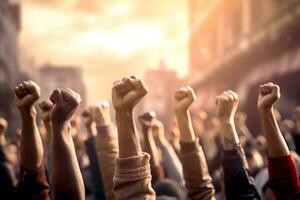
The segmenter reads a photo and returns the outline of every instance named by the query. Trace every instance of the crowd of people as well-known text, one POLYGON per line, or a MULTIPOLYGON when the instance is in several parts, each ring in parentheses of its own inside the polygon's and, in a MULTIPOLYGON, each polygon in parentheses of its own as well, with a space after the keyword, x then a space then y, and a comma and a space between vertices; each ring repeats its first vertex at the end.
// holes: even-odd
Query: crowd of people
POLYGON ((216 200, 231 200, 254 199, 279 200, 300 199, 300 186, 297 172, 300 168, 300 160, 298 156, 300 152, 300 107, 296 107, 290 118, 282 120, 280 114, 273 106, 280 97, 280 89, 278 85, 271 83, 260 85, 257 108, 261 121, 263 135, 254 136, 246 126, 247 117, 246 113, 236 113, 239 102, 238 94, 231 90, 225 91, 216 98, 217 117, 211 118, 203 111, 191 114, 190 107, 197 98, 191 87, 181 87, 173 95, 174 124, 169 125, 171 133, 164 133, 165 125, 161 122, 153 111, 139 113, 138 120, 141 126, 141 133, 139 134, 135 125, 134 108, 147 93, 148 89, 143 80, 131 75, 113 83, 111 101, 115 111, 115 120, 111 119, 110 105, 107 100, 86 108, 79 117, 75 112, 81 101, 80 95, 68 88, 55 89, 47 101, 41 101, 38 106, 41 114, 41 122, 37 122, 37 111, 35 106, 41 95, 41 88, 34 81, 26 81, 18 85, 15 89, 16 104, 22 120, 22 130, 16 130, 15 140, 7 140, 5 133, 9 125, 4 118, 0 118, 0 199, 47 200, 51 199, 64 200, 91 200, 114 199, 129 200, 133 199, 216 200))

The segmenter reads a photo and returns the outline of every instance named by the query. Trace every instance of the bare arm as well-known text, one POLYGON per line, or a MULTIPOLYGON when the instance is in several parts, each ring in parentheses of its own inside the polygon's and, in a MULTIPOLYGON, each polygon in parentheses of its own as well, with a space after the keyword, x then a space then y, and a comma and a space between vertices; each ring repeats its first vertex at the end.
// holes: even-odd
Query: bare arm
POLYGON ((34 108, 34 104, 40 96, 40 89, 38 85, 32 81, 26 81, 19 85, 15 88, 16 104, 21 114, 23 127, 22 126, 21 144, 20 148, 21 154, 21 170, 19 182, 17 188, 17 194, 20 198, 29 199, 50 199, 50 190, 48 182, 45 173, 45 168, 43 164, 43 146, 41 138, 37 127, 36 120, 36 109, 34 108))
POLYGON ((186 182, 186 186, 188 191, 188 197, 191 199, 214 199, 214 188, 212 184, 212 180, 209 174, 207 165, 202 148, 199 145, 198 141, 195 136, 192 126, 192 123, 189 111, 189 108, 196 98, 193 90, 189 87, 184 87, 175 92, 174 105, 174 109, 177 120, 180 133, 181 151, 181 155, 184 177, 186 182))
POLYGON ((71 90, 69 89, 56 89, 52 94, 50 98, 54 105, 51 112, 51 120, 53 129, 52 136, 53 165, 53 172, 52 174, 54 198, 57 199, 64 199, 81 200, 85 199, 84 183, 82 177, 77 160, 74 146, 70 131, 70 119, 72 115, 78 106, 80 102, 80 96, 71 90))
POLYGON ((139 120, 141 124, 144 137, 144 143, 145 151, 150 154, 151 157, 150 162, 152 177, 152 182, 154 183, 163 179, 164 177, 164 173, 160 158, 158 152, 158 150, 155 143, 153 135, 152 124, 154 120, 156 114, 152 111, 149 112, 147 112, 139 117, 139 120))
POLYGON ((290 154, 290 152, 283 136, 280 130, 274 115, 273 110, 273 106, 276 101, 280 98, 280 93, 279 88, 278 86, 271 83, 267 83, 269 84, 262 85, 260 88, 260 92, 258 102, 258 110, 261 118, 262 124, 265 134, 265 135, 268 145, 267 145, 269 157, 275 157, 273 158, 286 156, 290 154))
POLYGON ((155 194, 151 185, 151 175, 149 161, 149 155, 142 152, 133 118, 133 109, 135 105, 141 98, 147 94, 147 89, 142 80, 132 77, 128 78, 126 76, 123 80, 115 83, 112 92, 112 100, 116 113, 116 121, 118 133, 119 145, 119 157, 117 160, 116 170, 114 178, 114 192, 116 199, 155 199, 155 194))
POLYGON ((21 166, 26 170, 36 170, 41 166, 43 158, 43 147, 41 138, 37 127, 36 120, 36 110, 34 104, 40 96, 40 88, 34 82, 30 81, 26 81, 19 85, 15 88, 16 100, 16 104, 20 112, 22 120, 22 132, 20 149, 21 151, 21 166))

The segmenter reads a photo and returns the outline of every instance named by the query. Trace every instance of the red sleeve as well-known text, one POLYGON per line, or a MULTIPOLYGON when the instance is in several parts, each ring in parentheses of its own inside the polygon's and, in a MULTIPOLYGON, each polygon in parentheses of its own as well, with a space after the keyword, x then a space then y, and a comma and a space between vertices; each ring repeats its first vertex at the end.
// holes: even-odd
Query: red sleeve
POLYGON ((271 186, 274 191, 276 195, 277 199, 293 199, 297 197, 298 199, 300 196, 300 186, 298 178, 298 174, 296 166, 294 161, 291 155, 288 156, 276 158, 269 158, 269 165, 268 167, 269 171, 269 175, 271 186))

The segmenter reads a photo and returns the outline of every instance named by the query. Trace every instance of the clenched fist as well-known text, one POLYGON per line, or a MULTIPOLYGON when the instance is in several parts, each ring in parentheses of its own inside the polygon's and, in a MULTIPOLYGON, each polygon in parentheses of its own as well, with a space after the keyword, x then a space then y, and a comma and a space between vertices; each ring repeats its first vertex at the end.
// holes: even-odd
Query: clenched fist
POLYGON ((259 89, 259 94, 257 107, 259 111, 263 111, 271 109, 276 101, 280 98, 280 90, 279 86, 270 82, 269 83, 261 85, 259 89))
POLYGON ((154 111, 150 111, 145 113, 144 114, 139 116, 139 120, 142 125, 147 127, 151 127, 152 126, 152 122, 153 122, 156 116, 156 113, 154 111))
POLYGON ((73 91, 73 90, 66 88, 62 88, 54 90, 50 97, 50 99, 54 105, 53 106, 50 116, 52 124, 62 124, 70 119, 78 106, 80 105, 81 99, 80 95, 73 91))
POLYGON ((133 107, 148 93, 148 90, 145 84, 142 80, 135 77, 136 76, 132 76, 130 77, 126 77, 121 80, 115 82, 112 89, 112 102, 114 107, 116 111, 132 111, 133 107))
POLYGON ((42 114, 41 112, 41 117, 44 122, 47 121, 47 122, 50 121, 50 115, 53 105, 53 103, 52 102, 48 100, 49 101, 42 101, 39 105, 39 109, 40 107, 42 114))
POLYGON ((105 126, 111 124, 110 114, 109 103, 105 100, 101 102, 100 105, 95 106, 91 107, 91 112, 93 121, 98 125, 103 126, 105 126))
POLYGON ((37 101, 41 94, 41 92, 40 88, 35 82, 31 81, 24 81, 23 83, 18 85, 15 89, 16 104, 18 108, 21 112, 27 112, 34 108, 34 103, 37 101))
POLYGON ((217 96, 216 100, 217 106, 217 114, 220 121, 221 122, 230 122, 234 123, 234 117, 237 109, 239 98, 238 100, 238 95, 234 92, 230 90, 223 92, 221 95, 217 96))
POLYGON ((189 87, 183 87, 176 91, 174 97, 174 109, 175 113, 182 113, 187 112, 191 105, 196 99, 196 96, 192 88, 188 86, 189 87))
POLYGON ((4 134, 6 132, 8 125, 7 121, 5 120, 7 119, 1 118, 0 119, 0 136, 4 134))

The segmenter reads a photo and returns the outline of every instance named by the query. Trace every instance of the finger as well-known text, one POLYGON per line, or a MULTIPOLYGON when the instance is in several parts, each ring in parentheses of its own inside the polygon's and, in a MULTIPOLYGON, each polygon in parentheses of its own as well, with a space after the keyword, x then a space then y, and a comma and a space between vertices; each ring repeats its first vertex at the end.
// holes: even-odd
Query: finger
POLYGON ((46 111, 50 110, 51 109, 53 105, 51 101, 47 100, 48 101, 43 101, 40 103, 39 104, 40 109, 46 111))
POLYGON ((71 105, 78 106, 80 104, 81 100, 81 99, 80 95, 73 91, 74 90, 68 89, 61 89, 62 98, 69 104, 71 105))
POLYGON ((278 85, 274 84, 273 83, 272 90, 273 95, 274 93, 278 98, 280 95, 280 87, 278 85))
POLYGON ((40 88, 35 82, 31 81, 24 81, 24 82, 23 84, 25 89, 26 89, 32 94, 39 97, 40 95, 40 88))
POLYGON ((188 92, 188 94, 194 101, 196 99, 196 95, 193 89, 189 86, 186 87, 186 88, 188 92))
POLYGON ((228 90, 228 91, 231 95, 232 97, 233 95, 234 100, 238 100, 238 96, 237 93, 231 90, 228 90))
POLYGON ((222 95, 217 96, 216 100, 216 104, 218 105, 223 103, 229 100, 229 98, 225 95, 222 94, 222 95))
POLYGON ((104 108, 108 108, 109 106, 109 102, 106 100, 102 100, 100 103, 101 107, 104 108))
POLYGON ((185 88, 180 88, 180 89, 176 91, 174 95, 177 100, 181 100, 187 96, 187 89, 185 88))
POLYGON ((61 93, 60 89, 55 89, 50 96, 50 99, 53 104, 58 104, 62 105, 64 102, 64 100, 61 93))
POLYGON ((129 80, 133 87, 135 89, 141 94, 146 95, 148 93, 148 89, 146 85, 142 79, 136 78, 135 77, 133 78, 130 77, 128 80, 129 80))
POLYGON ((19 85, 15 87, 15 95, 20 98, 22 98, 22 96, 20 92, 20 85, 19 85))
POLYGON ((127 90, 128 91, 135 89, 134 88, 134 87, 131 83, 128 77, 124 77, 123 80, 124 83, 127 90))
POLYGON ((22 98, 28 94, 28 92, 25 88, 23 84, 19 84, 17 91, 17 93, 18 97, 22 98))
POLYGON ((124 81, 120 81, 120 80, 116 82, 115 83, 113 87, 113 88, 117 93, 118 94, 124 94, 126 92, 126 88, 123 82, 124 81))
POLYGON ((269 85, 265 84, 263 85, 261 85, 260 88, 260 93, 263 95, 267 95, 267 94, 271 93, 271 89, 269 85))
POLYGON ((223 94, 224 95, 226 96, 228 100, 233 101, 234 99, 234 98, 230 92, 228 91, 224 91, 223 94))
POLYGON ((91 108, 86 108, 81 114, 82 117, 89 117, 91 114, 91 108))
POLYGON ((137 78, 135 75, 131 75, 130 78, 134 79, 138 79, 137 78))

